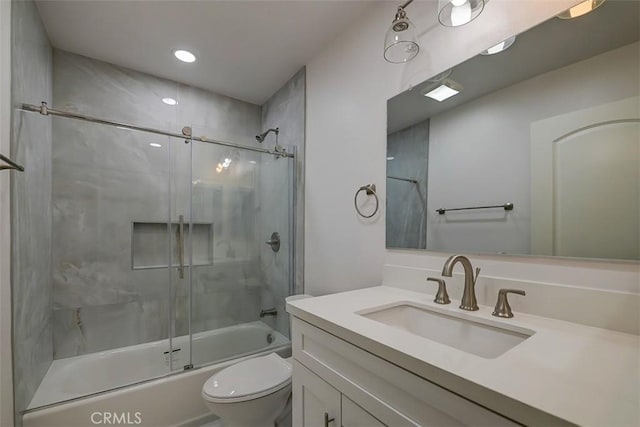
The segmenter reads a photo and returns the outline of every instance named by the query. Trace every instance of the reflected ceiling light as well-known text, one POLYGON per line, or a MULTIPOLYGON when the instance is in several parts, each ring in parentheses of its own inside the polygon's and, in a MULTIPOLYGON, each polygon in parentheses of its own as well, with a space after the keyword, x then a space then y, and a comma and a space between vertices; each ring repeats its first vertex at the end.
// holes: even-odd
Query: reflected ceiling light
POLYGON ((151 143, 149 144, 151 147, 158 148, 162 147, 162 145, 158 143, 151 143))
POLYGON ((396 159, 394 158, 396 157, 390 156, 385 159, 388 161, 390 161, 396 159))
POLYGON ((485 1, 483 0, 439 0, 438 7, 438 20, 443 26, 452 27, 460 26, 469 23, 480 15, 484 7, 485 1))
POLYGON ((254 166, 257 162, 253 160, 249 161, 250 164, 254 164, 254 166))
POLYGON ((232 161, 230 158, 225 158, 223 161, 218 163, 216 167, 216 171, 217 173, 221 173, 221 172, 229 167, 232 161))
POLYGON ((511 46, 512 46, 515 41, 516 38, 517 37, 513 36, 493 46, 482 52, 481 51, 481 55, 492 55, 503 51, 507 49, 511 46))
POLYGON ((177 100, 173 99, 175 98, 166 97, 164 98, 162 98, 162 102, 168 105, 172 106, 177 105, 177 100))
POLYGON ((441 102, 459 93, 463 89, 460 84, 450 79, 447 79, 440 84, 434 87, 432 86, 427 87, 423 92, 424 96, 431 98, 439 102, 441 102))
POLYGON ((567 10, 557 15, 558 18, 565 19, 570 19, 578 17, 586 14, 594 10, 600 6, 606 0, 586 0, 567 10))
POLYGON ((398 8, 395 17, 385 37, 384 52, 384 56, 385 60, 391 63, 404 63, 409 61, 416 57, 420 49, 418 42, 415 25, 409 20, 404 9, 414 0, 409 0, 398 8))
POLYGON ((175 50, 173 53, 176 58, 183 62, 190 63, 192 63, 196 61, 196 56, 192 53, 186 50, 175 50))

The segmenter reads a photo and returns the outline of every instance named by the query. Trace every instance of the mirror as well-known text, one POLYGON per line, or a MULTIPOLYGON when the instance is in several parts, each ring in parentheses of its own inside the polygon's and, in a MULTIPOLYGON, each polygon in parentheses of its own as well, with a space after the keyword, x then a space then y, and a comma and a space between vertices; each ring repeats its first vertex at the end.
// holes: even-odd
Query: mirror
POLYGON ((640 260, 640 14, 639 1, 607 1, 595 11, 575 19, 554 18, 504 43, 509 48, 489 55, 487 51, 388 100, 387 127, 386 248, 409 248, 433 251, 575 257, 630 260, 640 260))

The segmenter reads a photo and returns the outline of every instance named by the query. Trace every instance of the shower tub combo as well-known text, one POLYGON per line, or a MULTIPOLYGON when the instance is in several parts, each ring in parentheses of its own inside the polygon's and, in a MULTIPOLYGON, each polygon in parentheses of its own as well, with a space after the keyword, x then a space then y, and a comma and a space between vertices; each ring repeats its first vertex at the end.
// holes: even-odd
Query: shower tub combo
POLYGON ((228 142, 194 135, 215 135, 215 129, 184 127, 181 134, 49 108, 44 102, 41 106, 23 104, 20 112, 54 117, 53 174, 54 233, 52 257, 55 307, 53 316, 54 346, 49 367, 26 408, 17 408, 25 427, 125 424, 154 426, 177 425, 199 425, 214 418, 201 397, 202 386, 215 372, 244 359, 276 352, 284 358, 291 353, 284 298, 292 293, 294 272, 295 149, 278 146, 276 128, 258 136, 261 143, 273 130, 276 141, 274 149, 255 146, 255 141, 228 142), (279 245, 265 245, 265 237, 276 235, 279 245))
MULTIPOLYGON (((256 321, 220 329, 193 334, 192 351, 200 360, 193 359, 195 364, 201 365, 210 361, 217 362, 195 369, 167 374, 169 362, 167 340, 159 341, 91 354, 56 360, 51 365, 29 407, 39 409, 27 411, 23 418, 24 427, 79 426, 97 424, 109 424, 104 416, 134 424, 154 426, 167 425, 198 425, 213 417, 199 396, 205 381, 216 372, 230 365, 248 358, 275 352, 286 358, 290 355, 290 340, 261 321, 256 321)), ((181 356, 176 354, 189 349, 188 336, 173 339, 173 364, 181 363, 181 356)))

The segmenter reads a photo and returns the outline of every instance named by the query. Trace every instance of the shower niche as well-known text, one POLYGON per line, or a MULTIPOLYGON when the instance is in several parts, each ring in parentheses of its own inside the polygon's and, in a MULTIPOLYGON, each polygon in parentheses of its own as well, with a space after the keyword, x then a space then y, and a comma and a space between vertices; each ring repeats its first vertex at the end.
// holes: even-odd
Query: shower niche
POLYGON ((160 268, 166 268, 170 265, 175 268, 180 266, 180 227, 183 226, 183 232, 190 229, 192 256, 192 260, 185 260, 185 265, 202 266, 213 265, 214 259, 214 228, 213 223, 194 223, 192 227, 187 223, 172 222, 170 225, 162 222, 132 222, 132 243, 131 248, 132 270, 138 270, 160 268), (168 239, 175 239, 175 244, 169 245, 168 239), (171 253, 167 248, 171 245, 171 253))

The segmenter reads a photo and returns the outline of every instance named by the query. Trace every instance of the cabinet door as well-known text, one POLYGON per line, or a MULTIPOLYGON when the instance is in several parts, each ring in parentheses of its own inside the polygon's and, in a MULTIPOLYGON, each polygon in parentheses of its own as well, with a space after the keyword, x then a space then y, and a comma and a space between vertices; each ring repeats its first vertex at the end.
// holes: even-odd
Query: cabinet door
POLYGON ((342 419, 342 427, 386 427, 386 425, 381 422, 348 398, 342 394, 342 409, 341 413, 342 419))
POLYGON ((307 369, 298 362, 293 359, 293 375, 292 379, 293 395, 293 407, 292 411, 293 421, 293 426, 298 427, 341 427, 340 410, 340 392, 321 379, 321 378, 307 369))

